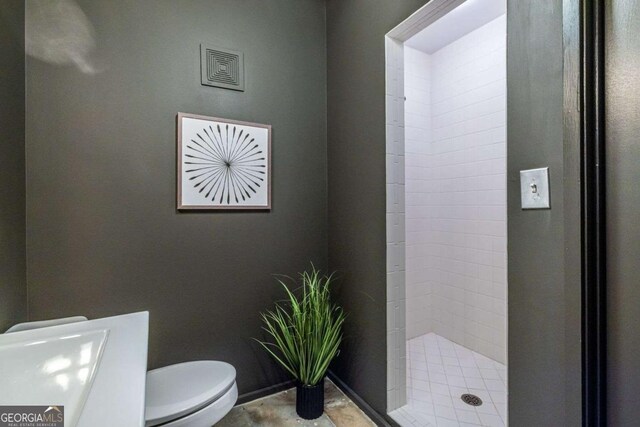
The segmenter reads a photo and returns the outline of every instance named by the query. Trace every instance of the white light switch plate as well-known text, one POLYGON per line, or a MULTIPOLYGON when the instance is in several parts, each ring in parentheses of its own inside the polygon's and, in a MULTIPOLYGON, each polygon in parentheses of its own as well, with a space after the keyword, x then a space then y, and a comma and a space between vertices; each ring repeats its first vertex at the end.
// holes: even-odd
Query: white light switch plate
POLYGON ((550 199, 548 166, 544 168, 540 168, 520 171, 521 195, 521 201, 522 209, 550 209, 550 199))

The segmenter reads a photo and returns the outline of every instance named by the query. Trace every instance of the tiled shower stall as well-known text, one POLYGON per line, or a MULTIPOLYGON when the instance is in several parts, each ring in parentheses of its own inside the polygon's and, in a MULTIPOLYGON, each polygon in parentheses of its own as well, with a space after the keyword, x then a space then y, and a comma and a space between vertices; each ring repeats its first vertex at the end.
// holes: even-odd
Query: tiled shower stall
POLYGON ((432 332, 503 363, 506 359, 506 99, 506 18, 502 16, 431 54, 425 53, 405 46, 405 146, 407 339, 432 332))
POLYGON ((387 38, 387 144, 388 360, 388 410, 405 425, 506 425, 507 274, 506 249, 506 19, 504 15, 431 52, 410 47, 392 38, 387 38), (478 395, 485 403, 474 409, 459 400, 464 391, 478 395))

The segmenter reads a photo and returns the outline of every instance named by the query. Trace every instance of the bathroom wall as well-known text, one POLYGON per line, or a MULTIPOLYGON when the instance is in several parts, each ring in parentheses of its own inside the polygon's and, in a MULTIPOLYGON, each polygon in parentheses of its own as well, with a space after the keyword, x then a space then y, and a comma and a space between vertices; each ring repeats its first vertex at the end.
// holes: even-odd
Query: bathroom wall
POLYGON ((0 3, 0 195, 0 333, 13 324, 26 320, 27 308, 25 234, 25 189, 24 170, 25 154, 24 145, 25 123, 24 44, 24 2, 20 0, 5 0, 0 3))
POLYGON ((430 208, 431 188, 426 184, 433 173, 431 158, 431 57, 427 53, 405 46, 404 50, 405 126, 405 168, 406 272, 406 338, 410 339, 433 331, 432 290, 435 281, 436 271, 433 261, 433 245, 429 244, 431 232, 430 219, 432 212, 430 208))
MULTIPOLYGON (((571 93, 563 94, 564 63, 563 28, 563 3, 568 9, 577 7, 576 2, 555 0, 533 1, 507 0, 507 138, 509 142, 507 154, 508 270, 509 421, 510 425, 527 427, 546 425, 581 426, 580 369, 580 284, 579 261, 580 235, 577 226, 580 220, 580 207, 575 197, 579 192, 579 141, 576 135, 564 135, 563 110, 564 96, 573 97, 571 93), (551 210, 521 210, 519 170, 544 166, 550 167, 551 210)), ((567 18, 577 24, 577 16, 571 14, 567 18)))
POLYGON ((415 295, 417 299, 407 298, 407 324, 421 323, 422 327, 415 331, 418 335, 431 331, 503 363, 506 359, 506 143, 506 16, 501 16, 429 55, 409 48, 404 49, 422 60, 417 63, 405 62, 408 76, 405 82, 406 109, 405 118, 410 126, 416 119, 416 114, 430 116, 423 128, 407 127, 407 142, 417 137, 422 139, 423 145, 420 150, 413 150, 414 143, 407 144, 407 292, 415 295), (411 78, 411 74, 420 74, 425 66, 430 69, 422 73, 429 83, 429 106, 411 101, 412 96, 423 97, 424 79, 411 78))
POLYGON ((607 281, 606 285, 607 313, 607 347, 606 354, 607 384, 606 388, 607 402, 607 425, 618 427, 637 424, 640 417, 640 400, 637 391, 640 386, 640 370, 638 366, 638 355, 640 351, 640 337, 637 330, 640 319, 640 287, 638 283, 640 268, 638 261, 640 253, 640 225, 638 218, 640 195, 638 188, 640 149, 638 138, 640 131, 640 109, 637 101, 640 96, 640 84, 637 79, 639 42, 637 35, 640 30, 640 5, 636 2, 617 2, 608 0, 605 4, 606 15, 605 32, 607 47, 605 70, 606 127, 605 158, 606 167, 607 257, 607 281))
MULTIPOLYGON (((279 383, 287 378, 250 338, 261 335, 258 313, 283 296, 273 273, 293 275, 309 266, 310 260, 323 270, 327 265, 327 187, 325 1, 316 0, 223 0, 215 1, 133 0, 101 1, 81 0, 76 1, 92 26, 96 49, 86 57, 93 71, 71 65, 59 66, 31 58, 27 59, 27 243, 30 316, 32 320, 81 314, 94 318, 141 310, 150 310, 149 368, 194 359, 222 359, 235 365, 241 394, 279 383), (271 124, 273 128, 273 209, 269 212, 176 212, 175 137, 177 111, 271 124), (202 41, 245 52, 246 90, 241 92, 201 86, 199 45, 202 41)), ((27 1, 27 9, 38 7, 39 1, 27 1)))

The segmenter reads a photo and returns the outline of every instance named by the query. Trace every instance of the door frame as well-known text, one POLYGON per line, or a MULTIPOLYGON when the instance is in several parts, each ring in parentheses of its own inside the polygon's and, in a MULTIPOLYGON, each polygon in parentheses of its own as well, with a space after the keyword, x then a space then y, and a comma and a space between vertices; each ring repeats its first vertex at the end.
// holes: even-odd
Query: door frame
POLYGON ((582 277, 582 405, 583 425, 589 427, 604 427, 606 423, 606 256, 605 131, 604 58, 604 27, 605 19, 604 2, 599 0, 594 1, 580 0, 580 7, 580 132, 581 151, 582 277))
MULTIPOLYGON (((581 244, 579 253, 568 252, 568 263, 579 260, 579 269, 564 265, 568 271, 567 283, 574 283, 579 274, 580 298, 580 367, 581 425, 588 427, 606 427, 606 266, 605 158, 604 71, 604 9, 602 0, 568 0, 563 3, 564 83, 564 110, 565 170, 579 170, 578 174, 565 181, 565 204, 567 208, 565 227, 568 233, 579 234, 581 244)), ((567 345, 573 345, 570 338, 567 345)))

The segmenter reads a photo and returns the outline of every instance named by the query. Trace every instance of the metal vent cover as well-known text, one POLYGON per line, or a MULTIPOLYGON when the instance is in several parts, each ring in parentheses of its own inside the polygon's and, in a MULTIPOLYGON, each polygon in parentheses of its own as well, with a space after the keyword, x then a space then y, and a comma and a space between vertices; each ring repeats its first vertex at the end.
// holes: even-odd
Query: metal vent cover
POLYGON ((204 85, 223 88, 240 91, 244 91, 244 57, 242 52, 225 49, 209 45, 200 44, 201 64, 201 84, 204 85))
POLYGON ((461 400, 465 403, 472 406, 479 406, 483 403, 480 397, 477 396, 472 394, 462 394, 461 396, 461 400))

